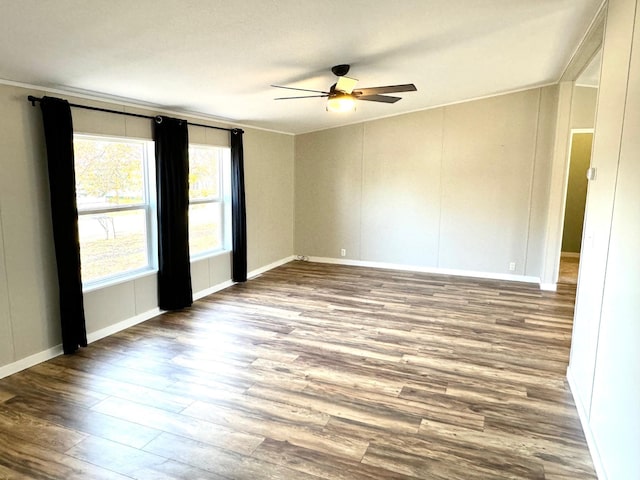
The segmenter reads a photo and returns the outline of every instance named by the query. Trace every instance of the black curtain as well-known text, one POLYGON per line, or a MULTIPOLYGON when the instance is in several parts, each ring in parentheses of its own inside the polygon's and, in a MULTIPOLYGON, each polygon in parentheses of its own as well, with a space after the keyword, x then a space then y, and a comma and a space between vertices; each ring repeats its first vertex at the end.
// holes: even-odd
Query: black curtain
POLYGON ((155 119, 154 137, 155 143, 157 189, 158 247, 159 270, 158 277, 158 297, 159 307, 164 310, 176 310, 188 307, 193 302, 191 281, 188 230, 188 213, 189 205, 188 176, 189 170, 187 121, 163 116, 155 119))
POLYGON ((60 313, 63 349, 65 354, 74 353, 78 348, 87 346, 81 275, 80 252, 75 182, 72 117, 69 103, 65 100, 45 96, 40 103, 43 119, 49 178, 51 210, 59 289, 60 313))
POLYGON ((245 282, 247 279, 247 250, 246 227, 246 214, 244 180, 243 153, 243 131, 239 129, 233 129, 230 134, 231 140, 231 178, 232 200, 232 280, 235 282, 245 282))

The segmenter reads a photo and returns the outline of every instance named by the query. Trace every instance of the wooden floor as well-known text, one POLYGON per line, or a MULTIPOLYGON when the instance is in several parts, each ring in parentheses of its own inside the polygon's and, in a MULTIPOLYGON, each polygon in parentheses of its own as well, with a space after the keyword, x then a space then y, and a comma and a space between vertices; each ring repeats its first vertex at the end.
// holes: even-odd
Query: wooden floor
POLYGON ((580 257, 564 255, 561 256, 559 271, 558 283, 565 283, 570 284, 577 285, 580 257))
POLYGON ((0 478, 7 479, 274 479, 291 480, 508 479, 596 479, 566 379, 575 287, 563 284, 557 293, 543 292, 534 285, 295 262, 201 300, 188 311, 166 314, 93 344, 75 356, 61 356, 0 381, 0 478))

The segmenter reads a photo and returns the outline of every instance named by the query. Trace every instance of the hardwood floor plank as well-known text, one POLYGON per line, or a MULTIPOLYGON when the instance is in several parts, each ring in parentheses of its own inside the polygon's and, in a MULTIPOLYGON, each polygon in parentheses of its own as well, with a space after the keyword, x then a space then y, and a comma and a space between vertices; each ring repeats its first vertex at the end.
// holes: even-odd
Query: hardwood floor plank
POLYGON ((137 385, 127 382, 120 382, 100 375, 90 374, 77 370, 47 363, 43 363, 33 367, 33 371, 61 379, 73 384, 107 395, 134 401, 170 411, 179 412, 195 400, 180 395, 168 393, 166 389, 162 390, 137 385))
POLYGON ((294 445, 288 442, 267 439, 252 453, 252 457, 263 461, 285 466, 293 470, 328 480, 413 480, 414 478, 384 469, 363 464, 357 461, 349 460, 342 457, 320 453, 315 450, 294 445))
POLYGON ((254 478, 267 479, 273 479, 294 478, 302 480, 318 480, 318 477, 305 474, 268 462, 263 462, 218 449, 210 445, 192 440, 176 437, 168 433, 164 433, 145 447, 145 451, 152 452, 215 474, 228 479, 250 479, 254 478))
POLYGON ((538 438, 529 435, 524 430, 511 433, 503 432, 499 435, 489 429, 481 432, 427 420, 423 420, 418 436, 438 442, 457 445, 455 448, 487 449, 508 457, 515 452, 519 455, 534 459, 542 459, 546 474, 549 464, 556 464, 556 471, 562 471, 562 465, 571 465, 575 472, 580 472, 585 479, 594 479, 591 460, 587 452, 579 446, 567 444, 562 445, 551 439, 538 438), (554 453, 557 457, 553 458, 554 453))
POLYGON ((128 476, 137 470, 149 468, 164 463, 167 459, 166 457, 158 456, 140 449, 135 448, 97 437, 90 436, 69 449, 66 453, 70 456, 78 459, 119 473, 128 476))
POLYGON ((324 384, 339 385, 349 388, 357 387, 358 391, 365 391, 378 392, 390 395, 397 396, 403 388, 403 381, 394 380, 377 377, 373 377, 366 372, 356 371, 362 368, 341 368, 337 365, 327 365, 326 360, 323 366, 311 366, 298 356, 299 360, 285 364, 268 360, 258 359, 250 365, 255 368, 277 372, 285 371, 306 380, 306 385, 320 383, 324 384))
POLYGON ((7 407, 16 412, 23 413, 83 434, 97 436, 137 448, 140 448, 161 433, 160 430, 121 420, 117 418, 96 412, 53 398, 47 398, 19 395, 7 402, 7 407))
POLYGON ((456 450, 452 446, 428 441, 424 442, 416 438, 408 437, 392 443, 372 444, 363 459, 363 463, 380 466, 384 465, 401 473, 417 476, 421 478, 445 478, 466 480, 505 479, 539 480, 545 478, 544 468, 541 464, 523 456, 517 456, 512 453, 508 456, 499 455, 484 449, 471 449, 467 448, 456 450))
POLYGON ((108 396, 92 390, 88 390, 74 384, 69 384, 63 381, 44 375, 40 375, 34 370, 28 369, 10 376, 2 380, 4 388, 15 395, 22 394, 28 394, 45 398, 58 398, 68 402, 73 403, 81 407, 88 407, 94 405, 108 396))
POLYGON ((23 474, 7 467, 1 464, 0 465, 0 479, 5 480, 31 480, 35 477, 23 474))
POLYGON ((231 480, 213 473, 179 462, 172 460, 169 460, 159 465, 137 469, 129 475, 136 480, 231 480))
POLYGON ((40 445, 60 452, 64 452, 87 437, 86 435, 72 429, 66 428, 28 414, 21 413, 6 405, 0 405, 0 431, 11 431, 14 437, 40 445))
POLYGON ((280 441, 286 441, 295 445, 311 448, 315 450, 350 459, 360 460, 367 448, 367 442, 349 437, 326 432, 314 425, 297 424, 283 419, 276 419, 254 413, 248 414, 221 406, 203 402, 197 402, 185 409, 184 414, 215 423, 219 425, 227 425, 235 430, 245 432, 280 441))
POLYGON ((14 397, 16 395, 15 394, 2 388, 0 388, 0 404, 14 397))
MULTIPOLYGON (((77 355, 62 355, 49 361, 56 365, 86 372, 86 373, 98 375, 118 381, 160 390, 171 384, 173 380, 170 376, 163 376, 158 372, 162 369, 166 369, 166 364, 158 363, 155 373, 147 372, 142 370, 116 366, 110 363, 77 355)), ((103 394, 102 399, 108 396, 103 394)))
POLYGON ((294 392, 277 388, 269 388, 258 386, 254 386, 247 390, 249 395, 268 400, 279 400, 291 405, 302 406, 308 406, 315 410, 328 413, 331 417, 343 418, 371 425, 382 425, 390 431, 401 433, 416 433, 419 427, 420 419, 417 415, 400 412, 385 405, 371 402, 366 405, 356 399, 345 396, 331 395, 329 398, 315 394, 308 390, 301 392, 294 392))
POLYGON ((92 410, 130 422, 189 438, 234 452, 247 455, 251 453, 264 438, 260 436, 231 429, 221 424, 215 424, 201 419, 179 414, 112 397, 95 406, 92 410))
POLYGON ((17 438, 0 431, 0 465, 6 470, 23 475, 31 479, 56 480, 66 479, 75 480, 85 480, 89 478, 97 480, 126 480, 130 478, 117 473, 109 469, 105 469, 95 465, 17 438))

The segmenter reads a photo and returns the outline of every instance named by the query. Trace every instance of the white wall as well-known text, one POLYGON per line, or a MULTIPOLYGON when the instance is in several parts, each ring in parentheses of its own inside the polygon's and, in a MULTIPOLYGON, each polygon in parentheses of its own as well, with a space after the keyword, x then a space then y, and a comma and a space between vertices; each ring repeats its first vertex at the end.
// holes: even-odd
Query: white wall
POLYGON ((533 278, 540 276, 549 181, 548 166, 551 161, 557 88, 536 89, 339 128, 296 136, 296 221, 295 254, 317 257, 339 258, 343 247, 349 260, 493 275, 509 275, 533 278), (515 271, 508 270, 510 262, 515 262, 515 271))
POLYGON ((581 266, 580 270, 568 377, 600 478, 613 480, 640 478, 640 362, 640 250, 640 162, 640 136, 640 14, 637 0, 610 0, 605 34, 601 80, 594 136, 592 166, 597 168, 597 180, 589 182, 581 266))
MULTIPOLYGON (((0 85, 0 132, 0 256, 0 377, 61 352, 58 306, 58 294, 49 205, 46 160, 40 109, 32 107, 27 101, 28 94, 39 96, 47 93, 13 86, 0 85)), ((249 271, 259 270, 289 258, 293 253, 293 136, 245 128, 244 139, 249 271)), ((158 313, 156 275, 150 274, 122 283, 86 292, 84 296, 88 336, 90 340, 98 338, 158 313)), ((74 130, 78 132, 152 139, 151 120, 78 109, 73 109, 74 130)), ((191 263, 194 295, 199 296, 220 286, 230 284, 230 256, 229 252, 191 263)), ((228 146, 228 132, 189 126, 190 143, 228 146)), ((158 112, 55 94, 73 102, 154 116, 158 112)), ((206 120, 175 114, 198 123, 216 125, 206 120)))

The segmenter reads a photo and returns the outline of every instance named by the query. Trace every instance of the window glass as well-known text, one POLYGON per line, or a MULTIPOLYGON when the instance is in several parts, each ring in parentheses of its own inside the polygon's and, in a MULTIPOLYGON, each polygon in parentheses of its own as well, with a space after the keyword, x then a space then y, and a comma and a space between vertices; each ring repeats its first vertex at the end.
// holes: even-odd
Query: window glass
POLYGON ((190 251, 192 255, 204 252, 218 250, 222 249, 222 220, 221 215, 222 209, 219 202, 190 205, 189 212, 189 225, 190 251))
POLYGON ((220 156, 217 148, 213 147, 207 147, 191 146, 189 152, 189 192, 190 200, 216 199, 220 197, 220 156))
POLYGON ((144 202, 145 146, 142 142, 108 141, 85 138, 75 138, 74 143, 75 167, 78 209, 106 207, 121 205, 140 204, 144 202))
POLYGON ((79 230, 82 272, 83 282, 90 282, 100 278, 109 277, 143 269, 148 266, 146 216, 144 209, 110 212, 79 215, 79 230))
POLYGON ((189 149, 189 196, 190 200, 189 215, 189 240, 190 254, 192 258, 205 255, 225 249, 225 233, 228 229, 225 224, 228 216, 226 207, 230 201, 226 198, 229 188, 225 167, 229 162, 229 149, 220 147, 191 145, 189 149))
POLYGON ((74 135, 75 167, 82 282, 85 286, 108 281, 152 269, 154 265, 151 228, 153 223, 153 214, 150 199, 149 185, 154 185, 149 180, 149 156, 152 150, 150 142, 118 138, 74 135))

